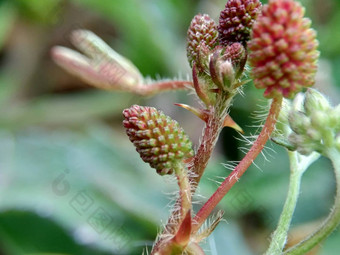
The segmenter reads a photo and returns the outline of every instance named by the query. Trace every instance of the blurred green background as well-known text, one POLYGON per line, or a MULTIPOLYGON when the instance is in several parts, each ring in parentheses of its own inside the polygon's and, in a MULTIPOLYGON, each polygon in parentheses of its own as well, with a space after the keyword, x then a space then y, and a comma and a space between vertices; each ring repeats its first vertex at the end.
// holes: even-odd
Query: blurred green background
MULTIPOLYGON (((150 249, 162 222, 166 221, 177 186, 172 178, 160 177, 141 160, 130 143, 121 124, 123 109, 135 104, 155 106, 179 121, 197 146, 203 124, 193 115, 175 107, 173 103, 196 104, 194 97, 184 92, 171 92, 148 98, 122 93, 100 91, 92 88, 62 70, 53 63, 50 56, 50 48, 55 45, 71 47, 68 36, 72 30, 81 28, 92 30, 118 52, 132 60, 145 76, 156 77, 186 77, 190 72, 186 57, 186 31, 193 16, 198 12, 210 14, 216 21, 226 1, 220 0, 76 0, 72 1, 54 0, 0 0, 0 207, 0 255, 33 254, 141 254, 143 250, 150 249)), ((270 143, 264 157, 260 156, 249 170, 218 207, 226 210, 225 219, 203 246, 208 254, 220 254, 241 255, 261 254, 268 245, 268 237, 275 226, 283 205, 288 185, 289 170, 286 151, 270 143)), ((303 0, 308 15, 312 20, 320 41, 321 61, 316 86, 335 104, 340 103, 340 0, 303 0)), ((321 159, 304 175, 300 199, 293 220, 293 229, 289 241, 295 242, 312 230, 319 221, 327 215, 333 202, 335 187, 331 164, 325 159, 321 159)), ((199 191, 198 201, 203 201, 213 193, 219 181, 229 173, 224 164, 242 159, 243 152, 239 148, 246 146, 239 134, 229 129, 224 129, 199 191)), ((257 91, 249 83, 245 88, 245 97, 237 96, 230 114, 248 135, 256 132, 256 117, 267 103, 262 97, 262 91, 257 91)), ((340 230, 331 236, 314 254, 338 255, 340 248, 340 230)))

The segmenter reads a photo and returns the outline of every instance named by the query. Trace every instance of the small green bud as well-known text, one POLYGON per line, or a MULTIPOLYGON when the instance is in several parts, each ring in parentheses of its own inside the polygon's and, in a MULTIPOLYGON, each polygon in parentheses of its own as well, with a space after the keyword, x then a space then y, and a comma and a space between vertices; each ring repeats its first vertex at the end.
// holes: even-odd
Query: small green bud
POLYGON ((308 89, 304 97, 300 94, 298 94, 292 105, 292 109, 289 115, 289 125, 293 132, 294 133, 289 134, 288 141, 297 148, 298 153, 309 155, 312 150, 322 154, 327 149, 336 147, 338 149, 340 139, 336 138, 340 133, 340 106, 332 107, 329 102, 321 93, 314 89, 308 89), (303 100, 303 106, 301 103, 303 100))
POLYGON ((328 101, 321 93, 314 89, 309 88, 305 94, 304 107, 306 115, 310 116, 313 112, 318 111, 324 111, 324 112, 328 111, 331 107, 328 101))
POLYGON ((316 141, 318 141, 322 139, 322 134, 317 130, 310 128, 312 129, 308 129, 306 133, 306 136, 310 139, 316 141))
POLYGON ((310 117, 312 126, 316 129, 320 130, 328 129, 329 127, 330 117, 329 119, 328 113, 323 111, 316 110, 313 112, 311 112, 310 117))
POLYGON ((291 133, 288 138, 289 143, 293 145, 300 154, 304 155, 308 155, 312 153, 316 148, 312 141, 305 136, 304 135, 300 135, 295 133, 291 133))
POLYGON ((310 120, 304 113, 297 111, 291 111, 288 118, 290 127, 295 133, 300 134, 305 134, 310 126, 311 125, 310 120))

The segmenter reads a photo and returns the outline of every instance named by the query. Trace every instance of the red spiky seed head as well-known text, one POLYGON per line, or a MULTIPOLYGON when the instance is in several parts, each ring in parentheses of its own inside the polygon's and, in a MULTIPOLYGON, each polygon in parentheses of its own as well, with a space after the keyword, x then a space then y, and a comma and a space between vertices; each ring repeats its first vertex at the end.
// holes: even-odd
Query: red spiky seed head
POLYGON ((174 163, 193 156, 192 144, 189 138, 176 121, 167 116, 162 112, 152 107, 146 107, 135 105, 123 111, 123 115, 125 118, 123 124, 126 129, 126 132, 130 140, 135 146, 144 162, 149 163, 151 167, 155 168, 158 174, 163 175, 173 173, 173 167, 174 163))
POLYGON ((192 67, 195 62, 199 66, 203 65, 202 61, 198 58, 204 58, 204 57, 208 58, 209 52, 211 50, 217 45, 218 41, 218 34, 217 27, 214 21, 206 14, 197 14, 192 20, 187 33, 187 55, 190 66, 192 67), (201 54, 206 55, 206 56, 199 56, 201 51, 201 54))
POLYGON ((219 40, 220 44, 225 46, 235 42, 239 42, 245 45, 250 38, 251 30, 254 23, 257 17, 260 12, 262 6, 259 0, 229 0, 226 4, 224 10, 220 14, 218 30, 219 34, 219 40))
POLYGON ((299 3, 292 0, 270 0, 268 4, 263 7, 261 16, 257 20, 253 27, 252 38, 248 45, 250 52, 249 58, 252 68, 252 75, 254 79, 254 83, 257 88, 265 89, 264 96, 270 98, 281 96, 288 98, 292 97, 304 87, 311 87, 314 83, 314 78, 317 67, 317 61, 319 54, 317 50, 318 43, 316 39, 316 32, 310 28, 311 21, 304 17, 304 9, 299 3))

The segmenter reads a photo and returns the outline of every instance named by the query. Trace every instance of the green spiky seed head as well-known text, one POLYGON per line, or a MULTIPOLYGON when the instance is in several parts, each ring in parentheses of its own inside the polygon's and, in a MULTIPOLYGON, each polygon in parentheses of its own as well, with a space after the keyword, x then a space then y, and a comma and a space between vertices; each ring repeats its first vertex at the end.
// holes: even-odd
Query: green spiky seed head
POLYGON ((189 138, 176 121, 167 116, 162 112, 152 107, 146 107, 135 105, 123 111, 123 115, 125 118, 123 124, 126 129, 126 132, 130 140, 135 146, 144 162, 149 163, 151 167, 155 168, 158 174, 163 175, 173 173, 173 167, 175 163, 182 160, 193 156, 192 144, 189 138))

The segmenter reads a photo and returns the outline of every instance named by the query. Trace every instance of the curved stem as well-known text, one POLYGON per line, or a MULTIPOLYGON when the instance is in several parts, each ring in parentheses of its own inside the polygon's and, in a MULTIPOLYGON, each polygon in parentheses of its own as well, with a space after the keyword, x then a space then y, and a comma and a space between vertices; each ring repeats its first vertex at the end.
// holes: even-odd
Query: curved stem
POLYGON ((295 255, 304 254, 310 250, 315 246, 327 238, 336 228, 340 222, 340 152, 334 148, 329 150, 325 154, 329 157, 332 162, 335 172, 337 187, 336 195, 334 205, 329 215, 325 221, 317 231, 312 234, 306 239, 295 246, 284 252, 284 254, 295 255))
POLYGON ((257 139, 249 151, 239 164, 238 164, 234 170, 225 180, 220 186, 217 190, 203 206, 194 218, 193 233, 197 232, 198 230, 216 206, 248 168, 264 147, 275 127, 275 124, 281 108, 282 102, 282 97, 273 99, 270 110, 263 128, 257 139))
POLYGON ((298 199, 300 188, 301 178, 306 169, 317 159, 319 158, 319 154, 315 153, 307 157, 301 156, 296 152, 288 151, 288 154, 290 162, 290 172, 291 170, 290 179, 288 193, 283 210, 281 214, 279 222, 277 228, 273 234, 271 242, 269 247, 265 255, 278 255, 282 254, 287 238, 287 236, 292 217, 295 210, 296 204, 298 199))

